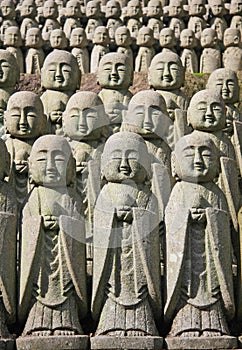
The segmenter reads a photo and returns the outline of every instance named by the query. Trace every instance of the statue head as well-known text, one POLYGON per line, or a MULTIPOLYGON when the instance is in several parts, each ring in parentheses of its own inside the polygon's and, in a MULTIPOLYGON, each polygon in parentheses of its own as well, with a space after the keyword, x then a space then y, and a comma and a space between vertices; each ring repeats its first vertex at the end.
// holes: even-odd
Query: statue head
POLYGON ((220 93, 222 97, 226 104, 233 104, 238 102, 239 100, 239 87, 238 78, 235 72, 229 69, 223 68, 222 68, 214 70, 209 77, 206 88, 209 89, 214 90, 220 93))
POLYGON ((135 18, 131 18, 128 20, 127 27, 129 29, 131 37, 136 39, 138 34, 139 29, 141 28, 141 24, 139 20, 135 18))
POLYGON ((53 0, 48 0, 44 2, 43 7, 43 14, 44 18, 49 19, 47 18, 56 19, 58 16, 58 8, 56 2, 53 0))
POLYGON ((78 18, 82 16, 81 8, 79 0, 68 0, 66 4, 66 17, 73 18, 78 18))
POLYGON ((133 77, 133 68, 130 64, 130 60, 128 56, 124 54, 120 53, 109 53, 104 55, 100 61, 97 74, 97 80, 99 84, 102 88, 107 88, 115 90, 123 90, 128 89, 129 86, 132 85, 133 77))
POLYGON ((180 35, 180 47, 183 48, 194 48, 196 45, 196 40, 194 32, 190 29, 183 29, 180 35))
POLYGON ((174 32, 174 36, 175 34, 176 39, 180 39, 180 37, 181 31, 185 29, 185 25, 183 21, 179 18, 173 17, 170 22, 169 28, 171 28, 174 32))
POLYGON ((121 7, 119 2, 115 0, 109 0, 106 5, 105 17, 108 18, 119 18, 121 15, 121 7))
POLYGON ((29 160, 29 169, 31 182, 37 185, 53 188, 69 186, 73 182, 75 174, 75 162, 72 153, 71 148, 67 140, 63 137, 55 135, 45 135, 37 139, 33 145, 30 155, 29 160))
POLYGON ((138 183, 144 183, 146 179, 150 176, 151 169, 150 158, 144 139, 139 134, 128 132, 120 132, 115 134, 114 134, 106 141, 101 161, 101 169, 102 175, 108 182, 121 183, 127 183, 131 182, 138 183))
POLYGON ((240 30, 242 36, 242 15, 236 15, 232 17, 230 24, 230 28, 236 29, 240 30))
POLYGON ((229 13, 232 15, 241 15, 242 7, 242 1, 240 0, 231 0, 230 5, 230 9, 229 13))
POLYGON ((152 29, 151 29, 148 27, 142 27, 141 29, 140 27, 138 34, 136 43, 138 46, 147 47, 151 47, 154 43, 154 37, 152 29))
POLYGON ((15 6, 13 0, 4 0, 2 1, 1 2, 1 13, 4 20, 7 19, 13 19, 15 16, 15 6))
POLYGON ((30 18, 34 19, 37 15, 37 10, 36 5, 34 0, 24 0, 21 5, 20 9, 20 13, 22 18, 30 18))
POLYGON ((132 18, 139 19, 142 15, 142 11, 141 4, 139 0, 130 0, 127 5, 127 17, 132 18))
POLYGON ((154 18, 150 18, 147 25, 148 28, 152 29, 154 37, 156 40, 160 40, 159 39, 160 32, 163 27, 163 22, 161 20, 154 18))
POLYGON ((227 28, 224 32, 224 38, 223 42, 225 47, 238 46, 240 46, 239 45, 241 41, 241 34, 239 29, 227 28))
POLYGON ((104 26, 99 26, 95 28, 93 39, 93 43, 96 44, 107 46, 109 44, 110 40, 109 33, 108 34, 108 29, 104 26))
POLYGON ((190 17, 191 21, 188 22, 188 28, 193 30, 195 34, 196 38, 200 40, 202 30, 207 28, 207 23, 203 20, 205 19, 196 16, 194 17, 190 17))
POLYGON ((187 117, 189 125, 191 125, 193 129, 202 131, 211 132, 215 132, 221 130, 225 127, 226 119, 226 111, 225 104, 221 95, 217 91, 206 89, 198 92, 192 97, 187 113, 187 117))
POLYGON ((207 133, 200 132, 195 130, 194 132, 179 139, 179 140, 175 145, 175 149, 172 155, 172 159, 173 175, 186 182, 199 183, 209 182, 213 180, 218 174, 219 166, 219 152, 217 148, 211 138, 207 133))
POLYGON ((50 46, 54 49, 65 49, 67 46, 68 45, 66 36, 63 30, 61 29, 55 29, 51 31, 49 41, 50 39, 50 46))
POLYGON ((160 0, 149 0, 147 7, 147 16, 151 18, 159 18, 163 15, 163 11, 162 6, 160 0))
POLYGON ((74 91, 79 88, 81 79, 81 75, 76 58, 70 53, 66 51, 62 50, 55 50, 46 57, 43 66, 41 70, 41 82, 42 86, 46 89, 64 91, 74 91))
POLYGON ((9 51, 5 50, 0 50, 0 88, 5 89, 9 88, 13 88, 19 80, 20 78, 20 74, 18 64, 16 59, 9 51))
POLYGON ((180 18, 182 18, 184 14, 183 3, 183 1, 181 0, 170 0, 168 10, 169 17, 180 18))
POLYGON ((179 57, 176 53, 170 52, 163 52, 165 53, 160 53, 154 56, 152 60, 148 71, 148 75, 149 85, 158 90, 173 90, 180 89, 184 82, 185 78, 185 70, 179 57))
POLYGON ((90 0, 92 1, 88 1, 86 5, 86 17, 89 18, 99 18, 100 16, 101 10, 100 3, 94 0, 90 0))
POLYGON ((209 3, 210 8, 213 16, 222 16, 226 13, 225 12, 224 0, 210 0, 209 3))
POLYGON ((5 122, 6 130, 14 137, 21 139, 34 139, 42 135, 46 132, 47 123, 46 118, 44 111, 42 102, 39 96, 32 92, 26 91, 19 91, 10 96, 7 105, 7 109, 4 114, 5 118, 5 122))
POLYGON ((88 42, 85 30, 82 28, 74 28, 71 33, 70 38, 70 47, 74 47, 83 48, 87 46, 88 44, 88 42))
POLYGON ((196 16, 201 17, 206 14, 205 0, 192 0, 190 1, 189 10, 189 15, 192 16, 196 16))
POLYGON ((43 41, 40 29, 38 28, 31 28, 26 31, 25 45, 26 47, 35 48, 41 48, 43 45, 43 41))
POLYGON ((10 26, 5 30, 4 37, 4 46, 21 47, 22 45, 22 41, 21 34, 19 28, 20 27, 14 26, 10 26))
POLYGON ((175 38, 174 31, 170 28, 162 28, 160 32, 159 43, 160 41, 160 46, 163 48, 172 48, 176 46, 176 36, 175 38))
POLYGON ((125 26, 121 26, 117 28, 115 32, 115 41, 117 46, 128 47, 129 47, 132 41, 129 29, 125 26))
POLYGON ((216 30, 215 30, 211 28, 207 28, 202 31, 200 40, 202 48, 212 48, 216 46, 218 41, 217 34, 216 30))
POLYGON ((155 138, 164 136, 167 131, 168 123, 169 119, 165 101, 161 94, 155 91, 149 90, 144 90, 135 94, 131 99, 128 108, 128 110, 124 118, 124 124, 130 125, 132 130, 140 134, 145 138, 155 138))
POLYGON ((66 109, 63 115, 63 127, 65 135, 69 137, 73 140, 97 140, 104 136, 108 136, 105 133, 108 127, 106 127, 109 123, 108 119, 105 113, 103 104, 101 100, 96 93, 87 91, 80 91, 71 96, 67 104, 66 109))

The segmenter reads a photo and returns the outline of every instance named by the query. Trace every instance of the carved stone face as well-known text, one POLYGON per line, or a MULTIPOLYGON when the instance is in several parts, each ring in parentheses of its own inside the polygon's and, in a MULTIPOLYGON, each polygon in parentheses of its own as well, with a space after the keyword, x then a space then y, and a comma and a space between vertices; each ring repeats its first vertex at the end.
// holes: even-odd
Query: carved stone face
POLYGON ((19 75, 18 67, 17 66, 17 62, 14 56, 4 50, 0 50, 0 87, 2 88, 13 87, 16 83, 18 79, 19 75))
POLYGON ((131 43, 131 38, 129 30, 125 27, 123 25, 122 27, 118 27, 116 31, 115 32, 115 41, 117 46, 121 46, 126 47, 130 45, 131 43))
POLYGON ((41 101, 39 97, 35 94, 31 92, 23 91, 22 92, 18 92, 12 95, 8 101, 7 110, 5 113, 5 124, 8 131, 12 136, 23 139, 31 139, 43 134, 45 130, 46 122, 46 118, 43 111, 43 106, 41 101))
POLYGON ((223 68, 219 69, 218 69, 211 74, 208 81, 207 86, 208 89, 212 89, 217 91, 222 97, 226 104, 227 103, 234 103, 238 102, 239 96, 239 86, 237 77, 235 72, 234 71, 223 68))
POLYGON ((72 169, 68 169, 71 165, 70 161, 72 157, 70 147, 67 141, 62 137, 54 135, 47 135, 39 138, 34 144, 29 159, 31 177, 35 184, 43 185, 47 187, 58 187, 65 186, 68 181, 68 173, 72 169))
POLYGON ((242 35, 242 16, 233 16, 231 20, 230 27, 235 29, 239 29, 241 32, 242 35))
POLYGON ((49 0, 45 2, 44 1, 43 11, 43 15, 46 19, 49 18, 57 18, 58 16, 58 10, 57 5, 53 0, 49 0))
POLYGON ((100 127, 105 125, 105 115, 103 106, 102 102, 98 96, 94 93, 90 92, 78 92, 71 97, 67 104, 65 112, 63 116, 64 131, 66 135, 75 140, 80 140, 87 137, 96 130, 99 137, 100 131, 98 130, 100 127))
POLYGON ((180 88, 184 82, 184 69, 180 60, 178 56, 174 53, 162 53, 155 56, 151 63, 149 70, 149 75, 150 85, 156 89, 167 90, 174 90, 180 88))
POLYGON ((201 133, 195 132, 190 135, 188 135, 179 140, 175 146, 175 166, 178 177, 182 180, 190 182, 207 182, 212 181, 215 177, 217 173, 217 167, 218 157, 215 145, 209 138, 208 136, 205 136, 201 133))
POLYGON ((105 55, 100 61, 97 75, 99 85, 104 88, 110 88, 119 90, 122 89, 127 88, 131 85, 132 77, 133 73, 132 68, 128 62, 128 59, 126 55, 117 53, 111 53, 105 55))
POLYGON ((169 26, 174 32, 175 37, 178 39, 180 39, 180 35, 182 30, 185 29, 185 25, 183 21, 177 18, 172 18, 170 24, 170 26, 169 26))
POLYGON ((98 3, 95 1, 89 1, 86 6, 86 17, 89 18, 98 18, 100 15, 100 7, 99 3, 98 3))
POLYGON ((234 15, 236 14, 241 15, 242 7, 242 0, 232 0, 230 6, 230 14, 234 15))
POLYGON ((127 5, 127 16, 131 18, 138 18, 140 17, 142 12, 141 10, 141 6, 139 0, 130 0, 127 5))
POLYGON ((21 17, 26 17, 33 18, 37 15, 36 6, 34 0, 24 0, 21 6, 21 17))
POLYGON ((195 45, 195 36, 192 30, 188 29, 184 29, 181 33, 180 38, 180 46, 184 48, 193 48, 195 45))
POLYGON ((135 137, 133 133, 128 133, 118 133, 110 137, 107 142, 105 146, 102 158, 102 171, 104 176, 107 181, 120 183, 123 182, 127 182, 130 180, 136 183, 143 183, 147 176, 147 160, 149 157, 146 146, 143 140, 139 139, 137 133, 135 137))
POLYGON ((174 1, 170 1, 169 10, 169 16, 171 17, 175 17, 180 18, 181 14, 182 16, 183 11, 182 2, 178 0, 179 1, 175 0, 174 1))
POLYGON ((111 0, 107 2, 106 6, 105 17, 108 18, 116 18, 120 17, 121 13, 121 9, 120 5, 117 1, 111 0))
POLYGON ((137 45, 140 46, 149 47, 153 45, 154 41, 153 33, 151 29, 147 27, 143 27, 139 30, 137 38, 137 45))
POLYGON ((224 38, 223 42, 225 47, 236 46, 240 43, 241 35, 239 30, 237 29, 227 28, 224 33, 224 38))
POLYGON ((149 90, 139 92, 133 96, 129 104, 128 110, 127 114, 125 118, 125 122, 131 125, 138 126, 139 132, 137 133, 144 135, 144 137, 149 135, 154 136, 154 134, 160 137, 164 134, 164 128, 166 125, 166 121, 168 118, 168 114, 166 109, 166 105, 165 101, 161 95, 157 92, 149 90))
POLYGON ((79 1, 75 0, 71 0, 67 2, 66 7, 66 16, 68 17, 77 18, 81 16, 81 10, 79 1))
POLYGON ((64 49, 67 45, 67 41, 64 31, 60 29, 56 29, 52 31, 50 35, 50 44, 53 49, 64 49))
POLYGON ((201 44, 202 47, 205 48, 214 47, 216 45, 217 39, 217 34, 215 30, 210 28, 207 28, 202 31, 200 40, 201 44))
POLYGON ((221 96, 217 93, 212 90, 202 90, 195 94, 191 100, 190 105, 188 109, 188 118, 189 122, 193 128, 193 129, 198 130, 213 132, 220 130, 222 130, 225 126, 226 117, 225 106, 221 96))
POLYGON ((210 6, 213 16, 222 16, 224 11, 224 4, 223 0, 212 0, 210 4, 210 6))
POLYGON ((40 30, 37 28, 31 28, 27 30, 25 44, 28 47, 36 48, 40 48, 42 46, 43 42, 40 30))
POLYGON ((161 47, 169 48, 174 47, 176 42, 173 30, 169 28, 163 28, 160 33, 160 39, 159 37, 161 47))
POLYGON ((152 18, 150 18, 148 22, 148 27, 153 30, 154 38, 157 40, 159 40, 160 31, 163 27, 163 23, 158 19, 152 18))
POLYGON ((147 16, 153 18, 158 18, 162 16, 163 10, 162 12, 162 7, 160 1, 154 0, 150 0, 148 4, 147 11, 147 16))
POLYGON ((8 46, 19 47, 23 44, 22 43, 21 35, 20 31, 18 27, 8 27, 5 32, 4 37, 4 45, 8 46))
POLYGON ((13 2, 11 1, 13 0, 5 0, 1 2, 1 12, 4 19, 12 19, 15 15, 15 7, 13 2))
POLYGON ((129 30, 132 38, 137 38, 138 33, 140 26, 141 28, 141 23, 136 19, 132 18, 128 20, 127 27, 129 30))
POLYGON ((70 38, 70 46, 73 47, 85 47, 87 44, 87 39, 86 34, 83 28, 76 28, 72 30, 70 38))
POLYGON ((67 91, 71 90, 75 91, 80 80, 80 75, 79 70, 76 59, 69 53, 63 50, 57 50, 49 54, 46 59, 43 66, 41 74, 41 82, 43 87, 54 90, 67 91))
POLYGON ((99 44, 106 45, 109 43, 109 37, 108 30, 107 28, 103 26, 100 26, 95 29, 93 41, 95 44, 99 44))
POLYGON ((194 16, 203 16, 206 12, 206 10, 204 0, 192 0, 190 4, 189 11, 189 15, 194 16))

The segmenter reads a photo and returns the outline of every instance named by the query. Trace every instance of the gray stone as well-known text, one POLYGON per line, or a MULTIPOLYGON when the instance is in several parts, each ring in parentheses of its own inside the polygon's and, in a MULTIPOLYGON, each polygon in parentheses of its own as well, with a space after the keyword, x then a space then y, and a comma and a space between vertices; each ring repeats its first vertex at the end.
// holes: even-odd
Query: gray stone
POLYGON ((130 337, 122 336, 118 337, 106 336, 100 337, 94 337, 90 339, 91 343, 91 350, 133 350, 161 350, 163 347, 163 338, 159 337, 152 337, 148 336, 142 337, 130 337))
POLYGON ((52 337, 19 337, 16 341, 17 350, 41 350, 45 349, 54 350, 88 350, 89 346, 89 336, 61 336, 57 337, 56 335, 52 337))
POLYGON ((201 337, 187 338, 174 338, 170 337, 166 338, 166 342, 167 346, 168 349, 185 350, 196 350, 194 349, 200 350, 205 349, 203 350, 225 349, 232 349, 236 348, 238 344, 237 339, 236 337, 228 336, 223 336, 219 337, 211 337, 207 338, 201 337))

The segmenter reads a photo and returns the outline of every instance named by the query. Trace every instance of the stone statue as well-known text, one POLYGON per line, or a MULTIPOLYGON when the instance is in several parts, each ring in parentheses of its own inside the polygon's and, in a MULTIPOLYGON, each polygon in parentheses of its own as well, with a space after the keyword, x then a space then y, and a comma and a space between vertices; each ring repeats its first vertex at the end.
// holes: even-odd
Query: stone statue
POLYGON ((196 16, 190 16, 190 18, 188 22, 188 29, 191 29, 195 33, 195 37, 199 40, 200 40, 202 31, 207 28, 207 24, 205 20, 203 18, 196 16))
POLYGON ((206 9, 205 5, 206 1, 204 0, 191 0, 189 6, 189 16, 195 16, 200 17, 202 18, 206 13, 206 9))
POLYGON ((152 59, 155 55, 154 42, 153 30, 147 27, 143 27, 139 30, 136 43, 139 48, 137 56, 135 60, 135 71, 138 72, 143 72, 147 71, 150 65, 152 59))
POLYGON ((18 64, 13 54, 6 50, 0 50, 0 100, 3 100, 7 105, 7 102, 10 96, 15 90, 16 83, 19 82, 20 76, 18 64))
POLYGON ((157 41, 158 43, 159 39, 160 32, 164 25, 162 21, 158 19, 154 18, 151 18, 148 20, 147 27, 153 30, 153 34, 154 36, 155 42, 157 41))
POLYGON ((20 15, 23 20, 22 21, 20 28, 21 35, 23 40, 25 40, 27 30, 31 28, 38 28, 38 24, 35 18, 37 14, 37 12, 36 5, 34 0, 24 0, 21 5, 20 10, 20 15))
POLYGON ((65 34, 63 30, 61 29, 55 29, 51 31, 49 39, 50 43, 50 47, 53 49, 57 49, 64 50, 67 48, 68 44, 68 42, 65 34))
POLYGON ((223 41, 224 32, 227 28, 227 24, 225 19, 220 17, 216 17, 211 20, 211 28, 216 30, 217 35, 218 39, 221 47, 223 46, 221 44, 223 41))
POLYGON ((67 104, 66 109, 63 115, 63 125, 64 133, 68 140, 72 149, 74 157, 76 161, 76 188, 83 202, 82 209, 82 214, 85 219, 87 246, 88 274, 92 275, 92 248, 93 226, 93 210, 95 202, 100 191, 101 182, 100 181, 100 165, 101 155, 103 151, 104 144, 108 136, 108 127, 109 121, 104 111, 103 103, 96 93, 85 91, 74 93, 67 104))
POLYGON ((129 0, 127 4, 127 15, 126 13, 127 18, 132 19, 130 18, 139 20, 142 16, 142 9, 141 4, 139 0, 129 0))
POLYGON ((70 47, 73 47, 72 48, 71 52, 74 57, 76 57, 78 63, 79 69, 82 74, 89 73, 90 70, 89 65, 90 67, 90 62, 89 53, 87 48, 88 44, 87 36, 83 28, 76 28, 72 30, 70 38, 70 47))
POLYGON ((130 64, 129 57, 124 54, 118 53, 109 53, 101 59, 97 75, 97 80, 102 89, 99 94, 99 96, 103 102, 105 110, 109 117, 110 121, 110 132, 113 133, 119 131, 120 126, 122 122, 124 112, 127 108, 129 103, 132 96, 131 92, 127 89, 132 85, 133 77, 133 69, 130 64))
POLYGON ((224 17, 225 14, 226 16, 226 12, 227 12, 225 7, 224 0, 210 0, 209 3, 210 10, 211 14, 211 18, 209 22, 211 28, 216 30, 218 38, 222 43, 223 39, 223 35, 226 28, 227 30, 227 23, 224 17))
POLYGON ((102 26, 100 26, 95 29, 93 41, 94 45, 91 53, 90 68, 90 72, 93 73, 97 72, 99 64, 100 61, 103 56, 109 52, 109 48, 108 46, 110 42, 110 40, 107 27, 102 26))
POLYGON ((173 149, 175 144, 180 137, 190 132, 189 128, 187 126, 187 118, 186 113, 190 99, 180 90, 185 80, 185 70, 178 55, 172 52, 163 52, 156 55, 152 61, 148 73, 148 77, 149 85, 152 87, 163 96, 166 102, 170 117, 174 124, 174 127, 171 127, 167 140, 169 146, 173 149))
POLYGON ((172 124, 167 111, 165 100, 158 92, 150 90, 144 90, 135 94, 132 98, 129 104, 128 110, 124 117, 121 129, 121 131, 128 131, 140 134, 144 139, 146 143, 152 166, 153 177, 152 178, 152 192, 157 196, 160 216, 163 220, 165 207, 169 198, 171 188, 173 181, 171 178, 170 158, 171 150, 166 142, 167 136, 169 132, 169 128, 172 124))
POLYGON ((240 111, 235 105, 235 104, 239 102, 239 87, 238 78, 235 72, 229 69, 221 68, 214 71, 210 76, 208 80, 206 88, 218 91, 221 95, 226 105, 226 126, 224 131, 230 138, 233 134, 233 121, 242 121, 242 117, 240 111))
POLYGON ((27 91, 20 91, 22 92, 17 92, 11 96, 8 102, 6 111, 4 115, 5 119, 5 127, 7 132, 11 136, 7 139, 6 144, 11 157, 11 164, 9 177, 9 181, 15 188, 16 196, 18 204, 22 204, 23 201, 28 192, 28 159, 33 144, 35 140, 46 132, 46 117, 44 114, 42 103, 40 99, 35 93, 27 91))
POLYGON ((224 41, 223 41, 225 48, 225 50, 223 54, 223 64, 225 68, 231 69, 237 72, 238 70, 242 70, 242 57, 241 38, 241 34, 239 29, 227 28, 224 33, 224 41))
POLYGON ((185 14, 184 8, 183 6, 183 2, 180 0, 171 0, 169 1, 168 12, 168 16, 171 18, 175 18, 180 19, 184 18, 185 14))
POLYGON ((7 347, 11 350, 15 349, 13 336, 9 332, 8 326, 12 324, 16 321, 16 248, 17 244, 16 240, 17 234, 17 205, 13 188, 4 180, 9 174, 10 161, 6 146, 2 140, 0 140, 1 167, 0 174, 0 179, 1 183, 0 188, 0 220, 1 224, 0 226, 1 242, 0 246, 1 250, 1 267, 0 272, 1 284, 0 293, 1 291, 0 304, 0 346, 3 348, 7 347))
POLYGON ((172 326, 167 339, 168 347, 178 346, 186 348, 192 347, 203 348, 213 347, 215 340, 218 347, 225 348, 236 347, 236 338, 229 336, 228 321, 232 319, 235 313, 232 273, 232 250, 227 203, 223 193, 213 181, 218 174, 219 160, 218 150, 209 135, 195 131, 191 135, 187 135, 180 139, 176 145, 173 158, 174 174, 179 180, 173 188, 165 213, 166 223, 166 251, 167 261, 166 290, 165 323, 172 326))
POLYGON ((198 72, 198 60, 197 55, 194 49, 195 48, 197 44, 197 40, 193 31, 189 29, 185 29, 181 31, 180 40, 180 47, 183 49, 181 55, 181 60, 184 67, 187 72, 194 73, 198 72))
POLYGON ((208 28, 202 31, 200 40, 203 50, 200 59, 200 72, 205 73, 211 73, 215 70, 221 67, 221 53, 218 44, 217 34, 215 30, 216 29, 208 28))
MULTIPOLYGON (((47 135, 39 138, 33 146, 29 159, 30 173, 30 178, 33 188, 26 201, 22 211, 21 230, 22 239, 21 244, 20 277, 19 322, 24 325, 23 340, 28 342, 28 337, 35 337, 35 341, 30 338, 29 342, 34 341, 38 344, 44 341, 44 337, 59 336, 69 337, 84 334, 79 319, 85 317, 87 311, 85 253, 85 228, 79 212, 80 205, 72 187, 74 180, 75 163, 68 143, 63 137, 55 135, 47 135)), ((79 348, 73 345, 73 349, 79 348)), ((50 338, 46 340, 50 343, 50 338)), ((59 348, 51 346, 55 349, 59 348)))
POLYGON ((18 26, 12 26, 8 27, 5 31, 4 37, 4 41, 3 43, 7 51, 8 51, 13 54, 17 61, 19 67, 19 71, 20 73, 24 73, 24 60, 22 50, 21 48, 22 44, 21 34, 18 26))
POLYGON ((44 107, 45 112, 49 120, 51 114, 55 108, 57 101, 61 101, 65 106, 69 99, 72 94, 80 87, 81 77, 81 73, 78 66, 76 58, 70 53, 66 51, 62 50, 55 50, 46 57, 41 72, 41 84, 46 90, 41 97, 44 107))
POLYGON ((121 6, 119 2, 115 0, 109 0, 106 5, 105 17, 107 20, 106 26, 108 29, 110 39, 114 42, 115 37, 115 33, 118 28, 123 25, 123 21, 120 19, 121 13, 121 6))
POLYGON ((237 29, 239 29, 241 33, 241 38, 242 36, 242 15, 240 16, 236 16, 236 15, 232 17, 230 24, 230 28, 237 29))
POLYGON ((158 0, 149 0, 148 4, 147 5, 147 11, 146 15, 148 19, 154 18, 157 19, 161 19, 161 18, 163 14, 163 10, 161 2, 158 0))
POLYGON ((241 15, 242 8, 242 4, 241 4, 240 0, 231 0, 229 10, 230 15, 241 15))
POLYGON ((175 34, 174 36, 174 31, 170 28, 163 28, 160 32, 159 43, 160 41, 160 47, 162 48, 162 52, 176 52, 176 43, 177 45, 175 34))
POLYGON ((94 256, 93 279, 92 310, 94 320, 99 321, 92 343, 96 341, 106 349, 104 341, 113 341, 114 349, 122 347, 120 342, 134 338, 136 342, 136 348, 145 348, 147 336, 158 336, 155 320, 160 320, 161 312, 160 260, 159 251, 159 244, 157 202, 150 189, 148 180, 151 174, 151 166, 146 145, 141 136, 130 132, 115 133, 107 140, 102 157, 101 169, 103 178, 106 182, 99 195, 94 210, 94 256))
POLYGON ((65 12, 66 18, 66 19, 65 23, 63 27, 63 31, 65 32, 67 38, 69 39, 71 34, 71 32, 74 28, 81 27, 80 16, 81 18, 82 14, 80 3, 78 0, 69 0, 66 4, 65 12))
POLYGON ((31 28, 27 30, 26 35, 25 45, 27 48, 25 60, 25 69, 26 73, 33 74, 40 74, 43 64, 45 57, 45 56, 44 52, 42 48, 43 44, 43 40, 41 34, 41 32, 39 28, 31 28))
POLYGON ((8 27, 13 26, 17 26, 17 23, 15 19, 16 14, 15 7, 13 0, 4 0, 2 1, 1 2, 1 14, 2 20, 0 30, 0 38, 3 42, 4 41, 5 31, 8 27))
POLYGON ((128 18, 127 24, 127 28, 129 29, 131 37, 136 40, 137 38, 138 32, 142 25, 140 21, 138 19, 134 18, 130 18, 129 20, 128 18))
POLYGON ((132 40, 129 29, 125 26, 121 26, 117 28, 115 32, 115 43, 117 46, 117 53, 121 53, 126 55, 129 57, 130 63, 129 63, 132 68, 133 66, 133 60, 134 62, 133 55, 133 51, 131 47, 132 40))
POLYGON ((50 35, 53 29, 60 29, 60 25, 57 19, 58 17, 58 8, 56 2, 53 0, 48 0, 44 2, 43 7, 43 17, 45 18, 45 22, 43 27, 42 30, 42 36, 44 41, 48 41, 50 37, 50 35))
POLYGON ((87 39, 92 41, 93 39, 95 28, 103 25, 103 23, 100 17, 101 13, 101 10, 100 3, 95 0, 90 0, 86 5, 86 16, 88 20, 85 28, 87 39))
POLYGON ((239 207, 239 197, 238 178, 235 151, 233 145, 228 137, 223 131, 226 125, 226 109, 225 104, 219 92, 207 89, 197 92, 192 98, 188 110, 187 120, 189 125, 191 125, 194 130, 198 130, 209 134, 216 146, 220 152, 220 156, 221 170, 218 179, 216 180, 218 185, 222 190, 226 196, 233 225, 236 232, 238 224, 237 219, 237 214, 239 207))
POLYGON ((177 40, 181 39, 180 38, 181 32, 186 28, 185 24, 183 20, 179 18, 173 17, 170 22, 169 27, 170 28, 174 31, 174 34, 177 40))

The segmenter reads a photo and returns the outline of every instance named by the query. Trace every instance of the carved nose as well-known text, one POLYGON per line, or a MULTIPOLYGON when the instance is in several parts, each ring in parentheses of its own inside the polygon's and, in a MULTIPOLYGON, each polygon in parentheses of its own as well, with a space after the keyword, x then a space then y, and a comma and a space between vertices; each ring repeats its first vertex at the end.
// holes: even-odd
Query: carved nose
POLYGON ((19 122, 20 125, 27 125, 27 119, 25 114, 23 110, 21 113, 21 116, 19 122))
POLYGON ((164 71, 163 75, 166 76, 170 76, 170 71, 168 65, 165 65, 164 67, 164 71))
POLYGON ((120 170, 124 170, 126 171, 130 169, 127 158, 123 157, 122 158, 120 165, 120 170))
POLYGON ((195 150, 194 160, 194 164, 203 164, 203 162, 200 152, 197 150, 195 150))

